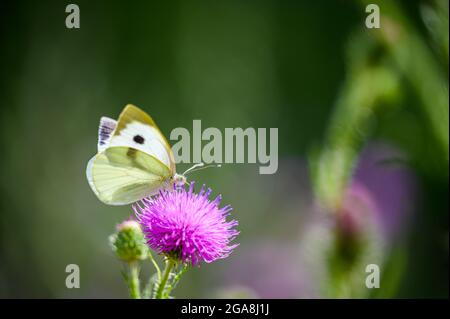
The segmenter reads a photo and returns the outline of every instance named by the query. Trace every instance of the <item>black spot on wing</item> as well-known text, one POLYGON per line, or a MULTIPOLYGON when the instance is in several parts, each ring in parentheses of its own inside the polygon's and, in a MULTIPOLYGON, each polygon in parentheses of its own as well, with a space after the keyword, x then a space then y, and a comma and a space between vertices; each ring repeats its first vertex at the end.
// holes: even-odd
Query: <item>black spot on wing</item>
POLYGON ((141 135, 135 135, 133 138, 134 142, 138 143, 139 144, 144 144, 145 140, 141 135))

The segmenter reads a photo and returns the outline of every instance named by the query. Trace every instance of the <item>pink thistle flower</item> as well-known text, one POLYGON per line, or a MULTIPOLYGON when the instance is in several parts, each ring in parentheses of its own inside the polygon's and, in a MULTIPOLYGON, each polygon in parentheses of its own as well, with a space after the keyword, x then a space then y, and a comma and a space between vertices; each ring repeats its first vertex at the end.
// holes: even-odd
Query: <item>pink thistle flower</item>
POLYGON ((160 253, 176 256, 184 262, 196 265, 203 261, 209 263, 218 259, 227 258, 238 244, 230 245, 230 242, 240 233, 232 228, 239 224, 236 220, 227 221, 226 219, 232 209, 229 205, 219 209, 221 194, 212 201, 208 199, 212 189, 205 190, 204 185, 198 194, 194 194, 194 184, 192 181, 187 192, 185 187, 178 187, 171 191, 160 191, 159 195, 152 198, 146 198, 141 201, 144 207, 138 204, 132 206, 145 234, 149 247, 160 253))

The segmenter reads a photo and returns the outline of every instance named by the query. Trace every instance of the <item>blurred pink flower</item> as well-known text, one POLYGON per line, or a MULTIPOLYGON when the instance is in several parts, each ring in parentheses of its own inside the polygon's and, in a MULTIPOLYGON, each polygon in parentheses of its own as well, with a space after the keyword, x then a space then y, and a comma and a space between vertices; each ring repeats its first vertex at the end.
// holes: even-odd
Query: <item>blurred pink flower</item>
POLYGON ((377 218, 385 235, 390 238, 400 234, 406 229, 410 221, 414 207, 417 203, 417 198, 418 192, 417 183, 413 173, 406 164, 406 161, 402 153, 393 147, 383 143, 372 143, 362 151, 354 176, 354 182, 362 185, 370 195, 371 200, 376 207, 377 218))

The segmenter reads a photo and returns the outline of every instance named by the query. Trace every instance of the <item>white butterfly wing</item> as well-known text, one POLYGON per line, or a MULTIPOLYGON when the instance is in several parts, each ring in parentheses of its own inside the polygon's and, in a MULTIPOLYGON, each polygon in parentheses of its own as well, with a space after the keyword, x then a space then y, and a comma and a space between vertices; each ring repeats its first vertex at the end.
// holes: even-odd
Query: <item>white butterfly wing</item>
POLYGON ((99 153, 88 162, 86 173, 89 184, 94 192, 101 201, 110 205, 126 205, 137 201, 145 197, 153 195, 168 183, 171 173, 167 166, 152 156, 134 148, 124 147, 109 147, 104 151, 99 153))
POLYGON ((130 122, 120 132, 118 135, 113 135, 107 147, 122 146, 132 147, 155 157, 168 167, 171 167, 171 159, 166 147, 164 146, 164 142, 160 137, 158 130, 156 128, 140 122, 130 122))
POLYGON ((146 153, 154 157, 169 168, 172 174, 175 174, 175 164, 173 152, 169 144, 151 117, 146 113, 134 105, 129 104, 124 109, 120 115, 112 135, 108 140, 108 147, 120 146, 131 147, 146 153))
POLYGON ((170 182, 170 178, 175 174, 175 165, 173 153, 170 146, 150 116, 140 109, 132 105, 127 105, 120 115, 118 121, 103 116, 100 122, 98 144, 98 154, 89 161, 86 172, 89 184, 98 198, 106 204, 115 205, 123 205, 135 202, 145 197, 153 195, 170 182))

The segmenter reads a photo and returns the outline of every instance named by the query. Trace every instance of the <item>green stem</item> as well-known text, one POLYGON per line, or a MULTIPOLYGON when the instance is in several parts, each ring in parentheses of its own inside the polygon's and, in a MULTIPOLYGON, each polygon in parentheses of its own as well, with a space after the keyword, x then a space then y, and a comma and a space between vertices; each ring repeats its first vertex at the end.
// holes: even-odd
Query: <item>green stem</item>
POLYGON ((141 299, 140 291, 139 272, 139 266, 137 262, 130 262, 129 265, 129 274, 128 281, 130 296, 133 299, 141 299))
POLYGON ((156 273, 156 278, 155 280, 155 276, 150 276, 150 277, 147 284, 146 285, 143 290, 142 297, 144 299, 151 299, 154 287, 157 282, 158 284, 161 279, 161 271, 157 263, 150 252, 148 252, 148 257, 154 266, 156 270, 157 274, 156 273))
POLYGON ((152 255, 150 251, 148 254, 148 258, 150 259, 156 270, 157 271, 158 279, 159 281, 161 278, 161 271, 158 265, 152 255))
POLYGON ((168 258, 166 262, 166 264, 163 275, 162 276, 159 281, 158 288, 155 295, 155 299, 167 299, 167 295, 165 294, 165 290, 168 279, 171 272, 176 263, 175 261, 170 258, 168 258))

